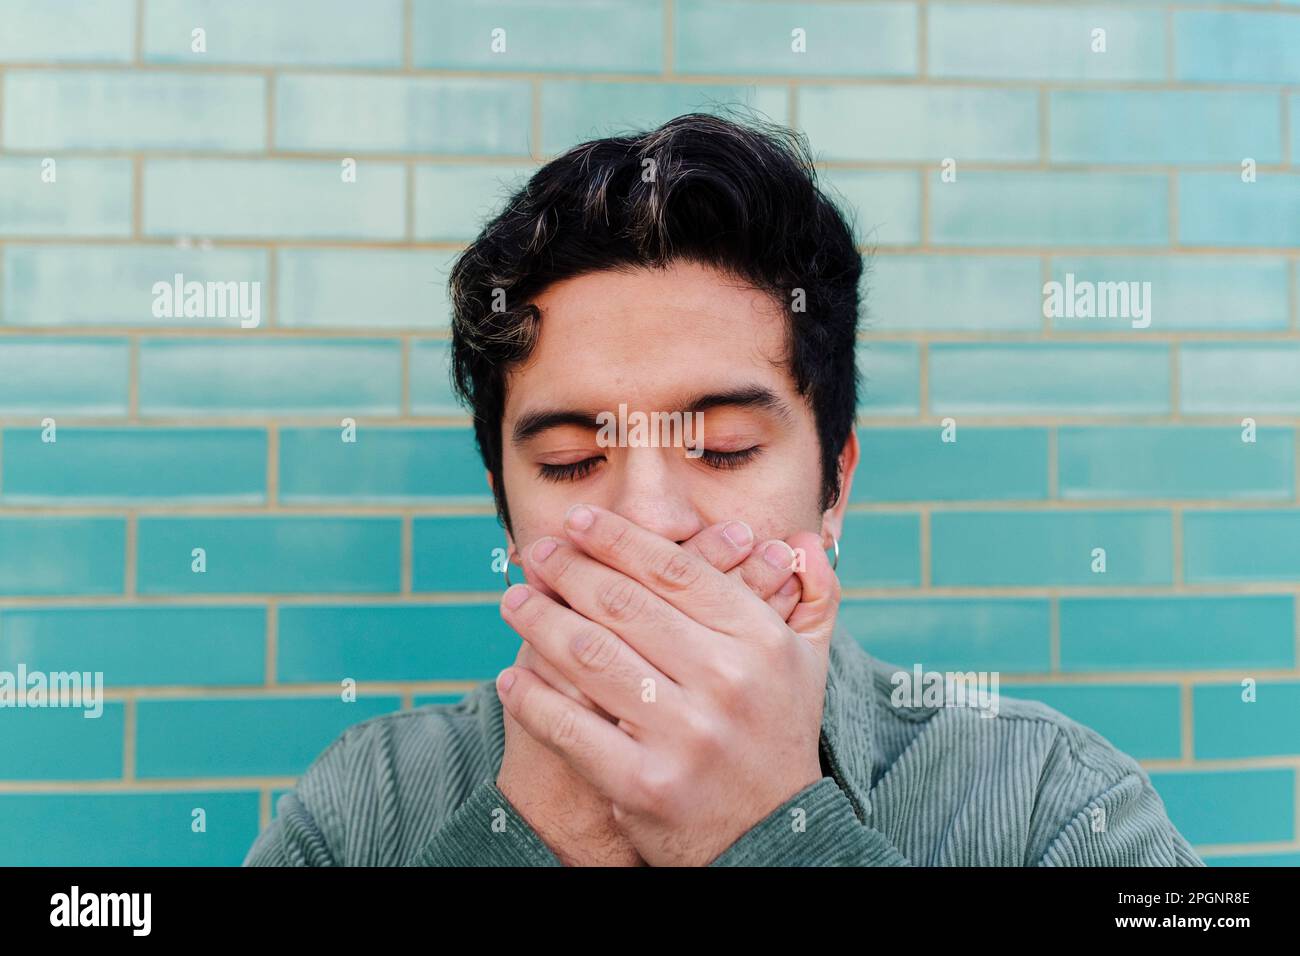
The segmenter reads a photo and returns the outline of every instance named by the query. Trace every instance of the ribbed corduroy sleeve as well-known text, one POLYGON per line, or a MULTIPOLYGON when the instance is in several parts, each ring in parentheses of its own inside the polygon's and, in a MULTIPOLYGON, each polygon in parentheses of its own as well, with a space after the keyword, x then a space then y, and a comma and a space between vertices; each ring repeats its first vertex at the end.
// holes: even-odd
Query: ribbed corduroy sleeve
POLYGON ((1206 865, 1168 818, 1163 803, 1144 773, 1135 770, 1083 806, 1060 832, 1037 862, 1039 866, 1133 866, 1202 867, 1206 865))
POLYGON ((409 865, 467 867, 494 866, 561 866, 560 861, 510 803, 492 780, 486 780, 476 786, 464 802, 416 856, 409 865))
POLYGON ((863 824, 858 818, 848 797, 832 778, 824 777, 798 793, 755 825, 712 862, 710 866, 906 866, 911 864, 883 834, 863 824))

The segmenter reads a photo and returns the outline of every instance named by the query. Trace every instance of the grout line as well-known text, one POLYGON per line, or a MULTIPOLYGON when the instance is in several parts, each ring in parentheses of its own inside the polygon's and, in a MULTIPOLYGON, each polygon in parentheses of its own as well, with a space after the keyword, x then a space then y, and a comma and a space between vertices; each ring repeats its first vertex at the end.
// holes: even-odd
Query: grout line
POLYGON ((663 7, 663 60, 661 74, 664 78, 673 77, 675 68, 675 5, 674 0, 664 0, 663 7))
POLYGON ((266 611, 267 618, 264 685, 269 688, 276 687, 278 683, 278 602, 273 596, 268 602, 266 611))
POLYGON ((138 583, 138 513, 133 509, 126 512, 125 539, 125 559, 123 589, 123 597, 129 600, 137 597, 138 583))
POLYGON ((1174 506, 1171 510, 1171 548, 1173 587, 1184 585, 1184 544, 1183 511, 1180 506, 1174 506))
POLYGON ((412 592, 413 560, 413 516, 409 513, 403 513, 401 523, 400 560, 401 564, 400 575, 400 592, 402 596, 410 596, 412 592))
POLYGON ((1194 764, 1194 722, 1193 693, 1191 681, 1183 680, 1180 684, 1180 715, 1181 759, 1183 763, 1194 764))
POLYGON ((132 696, 127 696, 124 704, 123 755, 123 782, 129 783, 136 780, 136 747, 138 718, 137 709, 137 700, 132 696))
POLYGON ((919 520, 921 577, 920 586, 922 590, 929 590, 932 586, 932 536, 931 513, 928 508, 923 508, 920 512, 919 520))
POLYGON ((1047 496, 1049 501, 1058 501, 1060 497, 1059 482, 1059 427, 1054 425, 1047 428, 1047 450, 1048 454, 1047 473, 1048 483, 1047 496))
POLYGON ((280 469, 280 425, 272 419, 266 426, 267 446, 267 459, 265 499, 265 504, 268 509, 273 509, 279 502, 278 478, 280 469))
POLYGON ((1049 597, 1049 643, 1050 669, 1052 674, 1061 674, 1061 636, 1060 613, 1060 595, 1053 591, 1049 597))

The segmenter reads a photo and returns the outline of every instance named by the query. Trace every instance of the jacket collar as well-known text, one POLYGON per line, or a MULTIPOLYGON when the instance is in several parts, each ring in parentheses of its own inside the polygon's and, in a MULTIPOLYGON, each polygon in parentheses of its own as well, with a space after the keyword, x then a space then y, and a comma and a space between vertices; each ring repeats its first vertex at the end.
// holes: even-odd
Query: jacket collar
MULTIPOLYGON (((832 637, 819 745, 838 785, 847 793, 859 820, 866 823, 871 812, 869 796, 872 785, 873 770, 877 762, 875 698, 872 658, 845 629, 837 618, 832 637)), ((488 746, 492 780, 498 776, 503 759, 505 742, 503 710, 493 680, 480 685, 485 706, 479 708, 480 727, 488 746)))

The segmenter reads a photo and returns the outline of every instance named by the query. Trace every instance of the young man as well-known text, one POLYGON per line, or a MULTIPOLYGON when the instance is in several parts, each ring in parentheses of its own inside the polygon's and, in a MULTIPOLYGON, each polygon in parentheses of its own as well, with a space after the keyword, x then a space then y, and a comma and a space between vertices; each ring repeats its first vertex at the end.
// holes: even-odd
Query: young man
POLYGON ((1094 732, 1039 703, 1003 699, 995 710, 893 701, 898 668, 869 656, 837 622, 839 536, 859 453, 854 427, 857 393, 854 358, 862 264, 848 225, 818 188, 805 143, 789 130, 689 114, 646 134, 585 143, 543 167, 459 258, 452 275, 454 381, 474 414, 476 434, 507 540, 526 579, 505 591, 500 613, 524 640, 516 665, 459 702, 374 718, 349 729, 312 764, 248 854, 249 865, 1204 865, 1172 824, 1141 766, 1094 732), (635 413, 664 427, 637 430, 635 413))

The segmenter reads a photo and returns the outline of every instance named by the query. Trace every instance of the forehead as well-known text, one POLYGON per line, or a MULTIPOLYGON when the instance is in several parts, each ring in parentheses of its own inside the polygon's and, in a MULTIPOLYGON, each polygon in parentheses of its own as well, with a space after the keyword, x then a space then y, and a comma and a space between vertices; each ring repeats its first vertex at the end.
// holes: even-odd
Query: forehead
POLYGON ((786 369, 788 320, 781 306, 770 296, 710 267, 692 263, 675 263, 666 269, 605 270, 554 283, 534 300, 542 315, 538 342, 528 361, 512 369, 507 378, 507 419, 530 405, 564 403, 597 407, 620 402, 636 403, 641 409, 663 408, 675 397, 728 386, 763 384, 784 396, 794 396, 794 383, 786 369))

